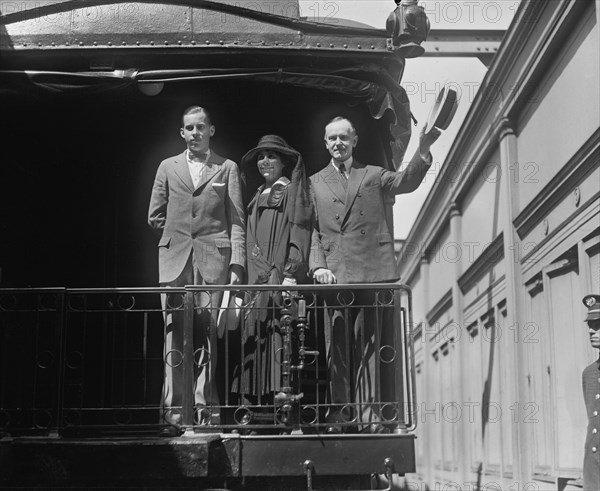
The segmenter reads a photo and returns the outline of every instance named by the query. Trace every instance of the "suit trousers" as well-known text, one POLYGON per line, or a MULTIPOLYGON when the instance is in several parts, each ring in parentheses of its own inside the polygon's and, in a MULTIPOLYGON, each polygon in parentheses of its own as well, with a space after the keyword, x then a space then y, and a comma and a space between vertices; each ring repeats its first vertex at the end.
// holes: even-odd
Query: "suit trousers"
POLYGON ((328 401, 331 405, 326 418, 329 422, 351 423, 379 423, 393 420, 398 417, 401 380, 396 380, 401 369, 402 357, 398 335, 398 323, 393 306, 377 302, 375 292, 370 290, 343 290, 338 294, 324 297, 327 307, 324 321, 329 380, 328 389, 328 401))
MULTIPOLYGON (((177 424, 181 422, 181 412, 184 391, 193 389, 195 406, 206 407, 195 414, 195 423, 218 422, 219 412, 218 406, 220 401, 219 390, 223 388, 217 379, 218 344, 216 323, 223 292, 202 292, 195 293, 194 302, 193 331, 194 361, 194 387, 183 387, 183 360, 184 298, 182 294, 161 294, 161 302, 165 321, 164 334, 164 380, 161 404, 164 422, 177 424)), ((203 279, 198 269, 192 251, 181 274, 173 282, 161 283, 161 287, 180 287, 188 285, 209 285, 203 279)), ((221 280, 218 284, 224 284, 226 280, 226 272, 221 280)))

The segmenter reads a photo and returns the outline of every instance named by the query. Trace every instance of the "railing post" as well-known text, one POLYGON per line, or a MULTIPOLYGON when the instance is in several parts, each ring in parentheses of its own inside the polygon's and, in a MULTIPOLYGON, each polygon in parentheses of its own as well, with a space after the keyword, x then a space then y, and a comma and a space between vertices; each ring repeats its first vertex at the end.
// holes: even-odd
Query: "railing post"
MULTIPOLYGON (((369 289, 367 297, 368 301, 365 301, 364 316, 366 322, 368 310, 373 313, 374 329, 374 351, 375 355, 374 359, 375 383, 375 397, 374 402, 377 402, 379 418, 382 424, 386 418, 384 414, 386 401, 391 393, 389 385, 391 381, 386 379, 386 372, 389 378, 395 376, 387 370, 381 366, 385 363, 382 354, 382 345, 385 341, 389 341, 389 336, 386 340, 386 333, 384 333, 386 317, 382 311, 385 307, 382 301, 382 290, 369 289), (382 384, 386 385, 385 389, 382 388, 382 384)), ((363 363, 368 363, 367 359, 368 355, 363 355, 363 363)), ((363 325, 363 331, 367 327, 363 325)))
POLYGON ((401 302, 401 294, 399 289, 394 288, 392 291, 393 299, 393 322, 394 333, 393 339, 394 357, 393 361, 394 373, 394 400, 397 410, 397 424, 393 432, 398 433, 405 432, 408 424, 410 424, 405 407, 406 402, 410 399, 408 395, 408 386, 409 380, 407 368, 408 360, 408 345, 406 335, 406 322, 401 302))
POLYGON ((417 424, 417 408, 416 385, 416 372, 414 342, 414 326, 412 312, 412 294, 410 290, 404 290, 404 296, 406 299, 406 306, 400 308, 402 315, 403 341, 403 355, 405 356, 404 365, 404 375, 403 382, 406 388, 404 392, 406 399, 403 403, 403 407, 408 409, 405 412, 405 431, 415 431, 417 424))
POLYGON ((183 345, 183 374, 182 419, 182 425, 186 431, 192 431, 193 423, 194 363, 194 343, 193 336, 194 312, 194 293, 186 288, 184 299, 183 345))
POLYGON ((64 369, 66 361, 65 356, 66 348, 66 299, 67 289, 62 289, 57 295, 56 303, 58 330, 58 362, 57 385, 56 412, 56 426, 55 430, 57 437, 63 428, 63 415, 64 393, 64 369))

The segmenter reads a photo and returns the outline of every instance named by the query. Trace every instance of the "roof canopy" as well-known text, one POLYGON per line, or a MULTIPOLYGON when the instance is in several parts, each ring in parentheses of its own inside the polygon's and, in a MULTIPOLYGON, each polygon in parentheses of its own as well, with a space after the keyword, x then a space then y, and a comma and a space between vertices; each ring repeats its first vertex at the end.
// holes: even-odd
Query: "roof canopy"
POLYGON ((5 3, 0 18, 0 82, 4 93, 34 89, 56 93, 91 92, 102 90, 118 90, 132 85, 173 84, 181 81, 225 79, 252 80, 303 87, 344 95, 351 105, 366 104, 373 118, 381 119, 388 110, 394 115, 387 139, 391 140, 391 154, 395 167, 400 166, 410 134, 410 110, 406 94, 400 84, 405 60, 396 55, 391 47, 385 31, 312 22, 300 19, 297 1, 243 2, 228 0, 176 0, 124 2, 105 0, 63 0, 59 1, 5 3))

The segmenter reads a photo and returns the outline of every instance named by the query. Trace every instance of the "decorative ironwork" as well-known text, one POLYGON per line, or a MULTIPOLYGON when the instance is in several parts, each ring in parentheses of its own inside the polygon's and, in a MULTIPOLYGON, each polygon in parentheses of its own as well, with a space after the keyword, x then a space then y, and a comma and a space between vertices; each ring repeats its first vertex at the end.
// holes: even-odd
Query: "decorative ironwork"
POLYGON ((339 414, 334 424, 347 433, 372 433, 378 424, 396 433, 413 426, 414 389, 411 353, 410 292, 404 285, 387 285, 344 285, 341 289, 318 285, 295 285, 293 291, 278 285, 237 286, 230 293, 240 300, 224 306, 212 300, 231 287, 223 286, 208 287, 117 289, 14 289, 0 291, 0 365, 3 371, 3 383, 0 389, 0 431, 13 435, 110 432, 154 433, 165 420, 178 420, 186 431, 294 434, 320 433, 331 424, 326 415, 339 414), (347 332, 354 332, 356 347, 344 343, 337 348, 347 351, 354 363, 348 378, 356 387, 369 377, 374 383, 369 394, 351 395, 346 403, 332 403, 329 394, 328 346, 333 321, 345 322, 347 332), (213 329, 220 310, 226 310, 224 318, 236 324, 223 330, 218 358, 203 346, 193 346, 196 324, 206 322, 209 331, 213 329), (181 369, 187 393, 179 406, 160 407, 165 365, 181 369), (203 368, 217 376, 218 404, 201 404, 193 402, 197 371, 203 368), (178 313, 185 336, 184 346, 164 352, 165 319, 178 313), (246 380, 240 373, 250 363, 255 363, 246 380))

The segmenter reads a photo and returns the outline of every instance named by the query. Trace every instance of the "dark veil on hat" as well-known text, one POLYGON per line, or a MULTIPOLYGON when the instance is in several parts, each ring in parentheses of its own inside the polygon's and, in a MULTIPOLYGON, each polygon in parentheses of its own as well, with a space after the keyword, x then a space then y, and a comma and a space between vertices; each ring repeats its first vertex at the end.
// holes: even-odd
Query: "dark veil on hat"
POLYGON ((287 210, 289 221, 303 227, 309 227, 312 215, 312 208, 305 168, 302 156, 281 137, 277 135, 265 135, 259 141, 256 147, 247 152, 241 159, 241 173, 244 190, 245 203, 248 204, 260 186, 264 183, 264 179, 260 174, 257 167, 257 155, 262 150, 273 150, 281 156, 284 167, 284 174, 290 179, 287 210))

